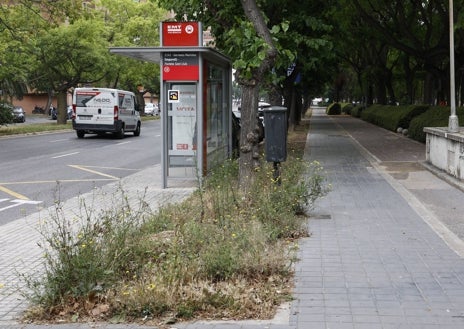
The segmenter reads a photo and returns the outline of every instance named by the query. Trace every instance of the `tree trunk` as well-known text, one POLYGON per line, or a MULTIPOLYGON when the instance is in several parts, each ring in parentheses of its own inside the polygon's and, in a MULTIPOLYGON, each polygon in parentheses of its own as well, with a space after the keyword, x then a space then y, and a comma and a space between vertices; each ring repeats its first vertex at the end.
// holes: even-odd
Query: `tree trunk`
POLYGON ((67 122, 67 92, 65 91, 59 91, 57 95, 57 112, 58 110, 57 119, 57 124, 66 124, 67 122))
MULTIPOLYGON (((245 15, 252 24, 258 36, 263 39, 268 46, 265 57, 261 62, 259 66, 251 69, 252 78, 240 79, 236 79, 242 87, 240 148, 239 169, 239 177, 240 189, 246 193, 254 180, 254 171, 259 166, 260 154, 258 149, 259 135, 258 120, 257 116, 259 95, 259 84, 263 81, 265 76, 273 66, 277 55, 277 50, 275 46, 270 32, 266 24, 264 17, 255 0, 241 0, 242 5, 245 15)), ((240 69, 236 73, 240 78, 240 69)))
POLYGON ((269 90, 268 94, 269 96, 269 101, 272 106, 282 106, 282 92, 278 86, 274 84, 271 84, 268 86, 269 90))
POLYGON ((375 90, 375 95, 377 100, 377 104, 381 104, 383 105, 387 104, 386 90, 385 85, 385 77, 382 75, 377 75, 376 77, 375 90))
POLYGON ((287 107, 287 116, 288 128, 287 126, 288 131, 294 131, 296 112, 296 91, 294 87, 291 88, 290 105, 288 109, 287 107))
POLYGON ((413 71, 410 67, 410 59, 408 55, 405 55, 403 61, 403 68, 405 75, 405 79, 406 89, 408 104, 414 104, 415 99, 414 88, 414 75, 413 71))
POLYGON ((429 72, 427 72, 425 78, 424 82, 424 86, 423 103, 426 104, 431 105, 435 105, 434 88, 433 89, 434 84, 433 75, 429 72))
POLYGON ((259 160, 260 156, 258 147, 259 139, 258 123, 257 119, 258 113, 257 113, 259 94, 259 85, 251 83, 242 86, 241 115, 240 148, 239 174, 240 184, 241 188, 245 190, 252 184, 254 176, 255 169, 259 167, 259 160))

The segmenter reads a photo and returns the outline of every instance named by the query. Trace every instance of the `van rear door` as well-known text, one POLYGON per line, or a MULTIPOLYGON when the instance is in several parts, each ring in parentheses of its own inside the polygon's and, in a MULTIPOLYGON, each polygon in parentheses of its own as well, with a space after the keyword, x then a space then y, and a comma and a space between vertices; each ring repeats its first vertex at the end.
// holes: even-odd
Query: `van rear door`
POLYGON ((86 124, 109 125, 114 125, 115 109, 117 95, 115 91, 92 89, 82 89, 76 91, 76 117, 75 119, 77 124, 86 124))
POLYGON ((119 91, 118 95, 119 101, 118 106, 119 104, 119 109, 118 118, 124 122, 125 126, 125 130, 128 131, 134 130, 137 124, 139 118, 136 114, 135 105, 135 97, 131 93, 119 91))

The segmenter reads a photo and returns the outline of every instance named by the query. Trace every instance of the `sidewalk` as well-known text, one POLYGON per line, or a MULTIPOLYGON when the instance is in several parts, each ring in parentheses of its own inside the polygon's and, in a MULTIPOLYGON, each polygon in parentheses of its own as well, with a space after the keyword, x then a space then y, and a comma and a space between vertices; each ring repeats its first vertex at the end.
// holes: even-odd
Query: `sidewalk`
POLYGON ((356 119, 348 117, 328 117, 317 111, 312 119, 308 151, 309 159, 320 161, 327 171, 334 189, 320 204, 308 223, 312 234, 301 246, 301 261, 298 265, 292 323, 299 328, 441 328, 464 328, 464 260, 458 254, 463 254, 463 243, 456 235, 462 235, 462 224, 454 223, 464 219, 463 192, 445 183, 416 163, 425 159, 425 146, 356 119), (449 227, 439 221, 444 218, 448 220, 449 227))
MULTIPOLYGON (((310 328, 388 329, 392 328, 451 329, 464 328, 464 216, 464 192, 437 177, 420 164, 425 158, 425 145, 413 141, 351 117, 327 117, 322 110, 315 109, 311 121, 311 129, 307 142, 306 158, 310 161, 317 160, 322 164, 332 185, 332 192, 318 203, 307 223, 312 236, 300 241, 300 261, 296 266, 296 282, 294 298, 289 310, 280 312, 277 318, 267 321, 215 322, 199 322, 173 325, 172 328, 198 329, 265 328, 275 329, 310 328)), ((29 226, 39 220, 40 214, 0 227, 0 283, 9 284, 0 289, 0 328, 54 329, 97 328, 119 329, 124 328, 149 328, 144 326, 99 324, 23 325, 18 324, 13 320, 25 306, 23 300, 8 286, 15 277, 14 268, 35 270, 41 257, 36 250, 37 233, 29 226)), ((184 187, 159 190, 159 184, 146 190, 154 205, 161 200, 180 200, 191 192, 192 188, 184 187)), ((145 183, 144 177, 159 177, 159 166, 138 174, 134 184, 129 183, 135 179, 123 181, 124 189, 136 195, 145 183)), ((70 203, 69 210, 76 206, 70 203)))

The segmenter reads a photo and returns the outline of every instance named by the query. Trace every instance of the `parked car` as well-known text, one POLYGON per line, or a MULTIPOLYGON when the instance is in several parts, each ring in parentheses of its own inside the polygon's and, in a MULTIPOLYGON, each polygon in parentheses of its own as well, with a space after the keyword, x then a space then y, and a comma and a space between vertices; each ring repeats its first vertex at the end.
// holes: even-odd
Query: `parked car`
POLYGON ((159 115, 159 108, 157 104, 151 103, 146 103, 145 106, 144 111, 145 115, 150 115, 154 116, 155 115, 159 115))
POLYGON ((14 106, 12 109, 13 116, 14 116, 13 120, 14 122, 23 123, 26 121, 26 117, 24 109, 20 106, 14 106))

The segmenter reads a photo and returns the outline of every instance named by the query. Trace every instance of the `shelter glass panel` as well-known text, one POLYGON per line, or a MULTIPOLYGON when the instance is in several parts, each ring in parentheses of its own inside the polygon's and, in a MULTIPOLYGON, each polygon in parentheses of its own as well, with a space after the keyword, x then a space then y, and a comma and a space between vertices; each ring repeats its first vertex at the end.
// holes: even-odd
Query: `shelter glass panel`
POLYGON ((197 83, 170 83, 167 90, 168 108, 167 114, 168 116, 168 157, 169 167, 196 167, 195 155, 197 148, 197 83))
POLYGON ((229 147, 228 143, 229 133, 229 116, 228 88, 228 84, 225 80, 227 76, 224 68, 215 65, 211 63, 207 62, 205 68, 207 75, 205 81, 206 85, 204 89, 206 93, 205 97, 203 122, 206 129, 206 149, 208 169, 212 168, 226 160, 229 154, 229 147))

